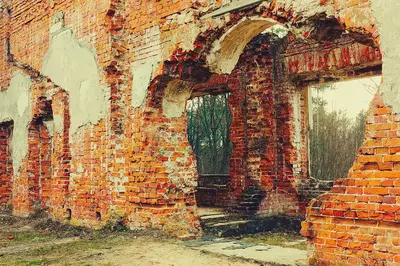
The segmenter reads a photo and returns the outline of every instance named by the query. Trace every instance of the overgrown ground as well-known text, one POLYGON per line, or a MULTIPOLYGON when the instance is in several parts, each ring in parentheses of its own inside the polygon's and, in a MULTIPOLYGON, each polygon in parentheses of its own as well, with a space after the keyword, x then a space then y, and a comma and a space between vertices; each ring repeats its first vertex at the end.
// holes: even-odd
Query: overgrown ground
POLYGON ((287 230, 275 230, 270 232, 266 232, 250 235, 244 236, 241 240, 245 242, 260 244, 271 245, 285 247, 294 248, 302 250, 307 250, 307 243, 304 237, 301 236, 297 231, 287 230))
MULTIPOLYGON (((126 265, 166 265, 170 266, 203 265, 261 265, 253 261, 196 250, 186 247, 183 242, 170 238, 161 232, 154 230, 149 230, 133 232, 121 226, 95 231, 70 226, 51 221, 44 216, 38 216, 27 219, 13 217, 8 214, 0 212, 0 265, 126 265)), ((278 245, 296 240, 296 236, 285 233, 264 233, 245 237, 241 240, 248 242, 278 245)))

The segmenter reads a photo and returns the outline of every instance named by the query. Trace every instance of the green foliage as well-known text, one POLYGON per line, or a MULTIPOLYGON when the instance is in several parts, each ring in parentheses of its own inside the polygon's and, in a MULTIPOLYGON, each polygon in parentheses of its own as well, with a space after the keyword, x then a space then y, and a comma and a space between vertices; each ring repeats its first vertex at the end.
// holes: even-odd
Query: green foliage
POLYGON ((229 130, 231 122, 231 118, 228 103, 228 94, 222 94, 220 95, 208 95, 194 99, 189 101, 187 111, 188 121, 187 132, 189 141, 197 157, 198 169, 200 174, 229 174, 229 159, 231 155, 231 144, 229 138, 229 130))
POLYGON ((356 154, 360 147, 363 141, 365 132, 366 113, 362 110, 355 119, 350 119, 344 110, 329 112, 326 109, 327 102, 320 96, 320 92, 335 89, 335 87, 330 85, 323 85, 316 88, 317 92, 317 96, 313 97, 312 124, 312 128, 310 131, 310 148, 311 176, 321 180, 334 180, 338 178, 345 178, 354 161, 356 154))

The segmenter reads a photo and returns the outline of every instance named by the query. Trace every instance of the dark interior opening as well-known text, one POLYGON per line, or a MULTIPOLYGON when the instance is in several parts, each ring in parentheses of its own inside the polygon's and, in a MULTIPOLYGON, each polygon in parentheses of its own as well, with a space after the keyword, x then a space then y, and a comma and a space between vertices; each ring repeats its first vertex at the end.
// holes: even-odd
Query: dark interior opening
POLYGON ((67 215, 67 220, 71 220, 72 218, 72 210, 71 209, 67 209, 66 211, 67 215))
POLYGON ((101 213, 100 212, 96 212, 96 219, 97 221, 101 221, 101 213))

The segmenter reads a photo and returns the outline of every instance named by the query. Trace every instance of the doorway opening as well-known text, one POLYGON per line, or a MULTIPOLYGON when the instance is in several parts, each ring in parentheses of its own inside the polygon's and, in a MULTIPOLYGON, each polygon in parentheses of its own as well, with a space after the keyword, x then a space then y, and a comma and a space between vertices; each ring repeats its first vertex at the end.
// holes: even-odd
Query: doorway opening
POLYGON ((230 177, 229 174, 229 163, 232 152, 232 145, 230 141, 230 135, 231 115, 228 103, 229 92, 216 95, 205 95, 194 98, 188 101, 187 106, 187 115, 188 119, 187 130, 188 139, 196 156, 199 176, 196 197, 198 206, 204 206, 215 207, 222 206, 223 195, 225 194, 230 177))

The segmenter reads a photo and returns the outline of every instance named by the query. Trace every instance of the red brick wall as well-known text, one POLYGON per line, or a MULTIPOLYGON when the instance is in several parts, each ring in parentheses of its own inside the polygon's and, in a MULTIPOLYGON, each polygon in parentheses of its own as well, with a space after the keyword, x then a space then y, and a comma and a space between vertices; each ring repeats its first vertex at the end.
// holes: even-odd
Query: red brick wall
POLYGON ((186 136, 186 130, 187 122, 186 118, 165 118, 161 107, 167 84, 157 79, 150 87, 148 99, 141 110, 132 111, 130 117, 126 121, 126 138, 123 145, 124 156, 123 169, 128 177, 122 185, 126 191, 115 195, 113 204, 127 216, 129 226, 133 228, 152 227, 163 229, 171 234, 182 237, 190 237, 199 234, 200 230, 194 193, 197 179, 196 160, 186 136))
POLYGON ((110 49, 109 36, 106 30, 106 25, 105 21, 106 13, 110 7, 110 1, 106 0, 95 1, 76 1, 56 0, 52 1, 40 0, 27 1, 23 0, 16 0, 5 6, 11 10, 10 27, 10 40, 11 52, 17 60, 28 65, 37 70, 41 69, 43 58, 49 46, 50 42, 49 29, 50 29, 52 16, 59 11, 65 12, 65 23, 66 27, 71 28, 79 40, 88 43, 97 53, 98 64, 103 67, 107 64, 110 57, 109 51, 110 49))
MULTIPOLYGON (((98 228, 117 217, 123 217, 129 226, 162 228, 172 234, 187 237, 200 235, 194 192, 197 176, 194 156, 186 137, 186 118, 166 118, 161 111, 166 88, 172 78, 185 80, 193 85, 205 82, 211 87, 215 84, 224 84, 231 92, 229 102, 233 119, 230 136, 234 148, 231 160, 231 185, 225 198, 227 205, 237 205, 244 189, 252 183, 260 184, 268 193, 260 208, 266 213, 284 212, 297 214, 302 212, 296 182, 307 177, 306 139, 304 129, 306 125, 306 94, 299 95, 301 127, 295 127, 293 123, 295 106, 293 96, 296 87, 316 81, 319 75, 339 78, 348 71, 363 69, 380 63, 380 54, 374 49, 352 43, 331 43, 320 45, 293 45, 275 61, 269 53, 249 45, 235 71, 229 76, 212 75, 207 71, 206 58, 214 42, 246 16, 269 18, 296 26, 300 17, 295 9, 289 9, 279 1, 273 1, 259 8, 254 7, 231 14, 224 20, 217 19, 199 20, 200 14, 221 7, 221 1, 116 1, 17 0, 2 9, 0 37, 4 40, 9 38, 14 60, 31 68, 22 67, 33 79, 31 107, 32 120, 43 114, 42 97, 51 103, 53 116, 59 130, 54 132, 53 139, 51 194, 47 196, 48 182, 38 196, 37 179, 42 175, 48 177, 48 159, 38 155, 38 150, 48 147, 46 133, 41 126, 32 132, 29 142, 31 149, 13 183, 13 213, 19 215, 26 215, 35 211, 30 201, 42 197, 56 219, 65 221, 71 213, 70 223, 98 228), (65 12, 65 27, 71 29, 79 41, 87 44, 95 53, 101 76, 100 83, 110 91, 107 114, 95 124, 87 124, 70 136, 69 94, 45 78, 37 76, 50 43, 49 31, 52 16, 59 11, 65 12), (144 105, 133 109, 131 94, 132 86, 131 63, 155 60, 153 77, 144 105), (281 74, 293 82, 275 82, 273 70, 277 61, 284 66, 281 74), (38 161, 46 166, 43 174, 34 170, 33 163, 38 161), (294 144, 297 129, 303 136, 298 147, 294 144)), ((338 20, 350 31, 369 33, 378 40, 375 26, 370 23, 369 0, 353 1, 320 1, 323 6, 333 5, 338 20)), ((7 63, 5 42, 0 45, 0 83, 2 90, 7 88, 12 72, 21 69, 7 63)), ((304 32, 305 39, 313 33, 304 32)))
POLYGON ((285 65, 285 74, 291 79, 301 83, 319 83, 321 79, 325 79, 326 81, 339 80, 380 74, 381 68, 382 56, 379 48, 370 47, 356 42, 349 36, 344 36, 339 39, 332 42, 317 44, 307 44, 295 41, 289 44, 287 49, 281 57, 285 65))
POLYGON ((0 91, 2 91, 6 90, 9 84, 9 82, 11 78, 11 72, 8 66, 7 59, 7 43, 9 43, 10 28, 10 17, 7 9, 1 9, 0 22, 0 37, 3 41, 0 44, 0 54, 2 55, 0 58, 0 91))
POLYGON ((308 209, 307 221, 303 222, 302 233, 309 238, 315 249, 312 253, 311 259, 320 263, 331 264, 339 262, 343 265, 396 265, 400 262, 399 249, 398 219, 399 185, 397 179, 400 174, 399 169, 400 159, 397 154, 399 150, 399 139, 398 128, 400 119, 392 110, 390 106, 385 105, 382 96, 376 95, 368 113, 366 138, 360 150, 353 166, 350 170, 347 178, 336 182, 334 188, 324 195, 312 201, 308 209))
POLYGON ((57 220, 62 220, 69 215, 66 211, 66 209, 71 210, 71 207, 66 204, 69 194, 69 189, 71 173, 71 158, 69 138, 69 128, 70 122, 69 105, 68 94, 64 91, 60 90, 53 95, 52 100, 53 122, 56 123, 57 119, 60 119, 60 123, 61 131, 54 130, 52 141, 53 149, 52 167, 53 171, 51 192, 51 204, 50 209, 52 214, 57 220))
POLYGON ((246 48, 240 60, 236 71, 246 74, 246 115, 247 151, 246 180, 244 188, 251 184, 257 183, 266 194, 259 207, 259 213, 268 215, 282 213, 290 215, 302 215, 299 211, 299 203, 297 197, 297 192, 293 190, 293 186, 290 181, 299 177, 293 175, 293 163, 291 157, 293 153, 292 139, 293 129, 293 110, 289 100, 290 94, 279 88, 274 83, 274 59, 269 47, 264 44, 259 47, 259 43, 268 43, 268 39, 259 38, 250 43, 246 48), (281 198, 287 198, 283 202, 281 198))
POLYGON ((41 121, 34 121, 29 128, 28 139, 29 151, 28 155, 29 165, 28 171, 29 179, 29 196, 31 203, 35 209, 47 209, 50 205, 51 186, 52 170, 52 143, 51 136, 45 124, 41 121))
POLYGON ((13 128, 13 123, 4 123, 0 125, 0 207, 5 207, 11 204, 12 192, 12 188, 13 170, 11 154, 10 147, 11 143, 11 139, 13 128))

